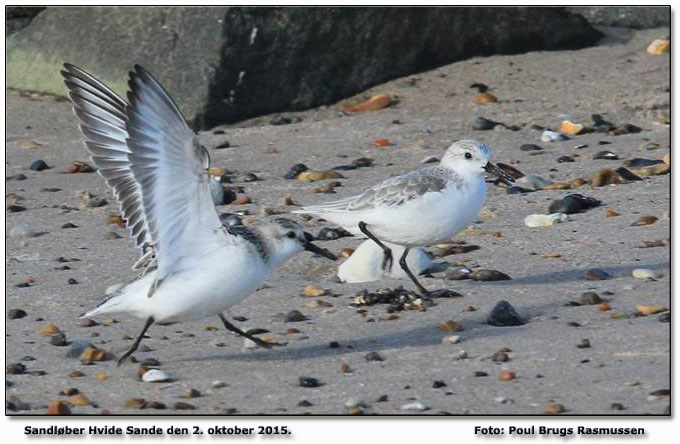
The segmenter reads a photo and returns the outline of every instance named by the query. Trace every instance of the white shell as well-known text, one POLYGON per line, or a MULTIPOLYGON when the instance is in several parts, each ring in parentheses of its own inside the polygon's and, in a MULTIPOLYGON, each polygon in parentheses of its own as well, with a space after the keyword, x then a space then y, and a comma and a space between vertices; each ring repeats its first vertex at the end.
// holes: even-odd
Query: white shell
POLYGON ((143 374, 142 379, 145 382, 153 383, 154 382, 167 382, 171 380, 170 375, 163 371, 158 369, 151 369, 143 374))
POLYGON ((541 141, 546 142, 563 141, 568 139, 565 136, 560 133, 558 133, 553 131, 547 130, 543 132, 541 137, 541 141))
POLYGON ((655 280, 663 276, 662 274, 653 270, 649 269, 635 269, 632 273, 633 277, 637 279, 646 280, 655 280))
POLYGON ((427 407, 423 404, 419 402, 412 402, 414 403, 404 404, 399 408, 403 411, 422 411, 426 410, 427 407))
POLYGON ((553 224, 568 221, 569 219, 568 215, 563 213, 556 213, 548 215, 538 214, 533 214, 526 217, 524 221, 525 225, 529 227, 545 227, 553 225, 553 224))

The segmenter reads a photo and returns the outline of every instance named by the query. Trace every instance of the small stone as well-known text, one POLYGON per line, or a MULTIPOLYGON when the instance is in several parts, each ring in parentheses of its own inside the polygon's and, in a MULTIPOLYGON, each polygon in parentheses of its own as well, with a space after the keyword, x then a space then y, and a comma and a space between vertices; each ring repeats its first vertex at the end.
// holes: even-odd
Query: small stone
POLYGON ((556 213, 573 214, 578 213, 584 210, 596 207, 600 205, 601 201, 593 198, 584 196, 580 194, 570 194, 562 199, 553 201, 549 207, 549 213, 556 213))
POLYGON ((14 175, 6 177, 6 182, 13 181, 22 181, 27 179, 27 176, 21 173, 19 173, 14 175))
POLYGON ((216 380, 211 383, 212 388, 223 388, 227 386, 228 385, 224 382, 219 380, 216 380))
POLYGON ((595 268, 587 270, 585 277, 586 280, 606 280, 612 277, 611 276, 611 275, 605 271, 600 269, 595 268))
POLYGON ((558 130, 562 133, 571 136, 573 136, 584 133, 584 125, 576 123, 566 120, 559 125, 558 130))
POLYGON ((638 304, 636 307, 636 311, 641 314, 646 315, 651 315, 666 312, 668 311, 668 308, 658 305, 651 305, 638 304))
POLYGON ((475 371, 474 374, 475 377, 488 377, 488 373, 483 371, 475 371))
POLYGON ((544 142, 555 142, 568 140, 568 137, 563 134, 554 131, 548 130, 547 130, 542 133, 541 137, 541 141, 544 142))
POLYGON ((230 142, 228 141, 224 141, 212 148, 215 149, 223 149, 231 147, 230 142))
POLYGON ((665 396, 669 396, 672 394, 671 393, 670 389, 658 389, 660 390, 656 390, 650 393, 650 396, 654 396, 658 397, 665 396))
POLYGON ((342 363, 340 367, 340 371, 345 374, 353 372, 352 371, 352 370, 348 364, 344 363, 342 363))
POLYGON ((432 388, 436 389, 439 388, 445 387, 448 385, 443 381, 439 380, 435 380, 434 382, 433 380, 432 388))
POLYGON ((534 214, 527 216, 524 220, 525 225, 529 227, 546 227, 551 226, 554 224, 564 222, 569 220, 568 214, 560 213, 556 213, 548 215, 538 214, 534 214))
POLYGON ((94 349, 94 345, 86 341, 79 339, 75 339, 71 344, 68 351, 67 350, 66 356, 70 358, 77 358, 81 356, 84 350, 88 347, 94 349))
POLYGON ((441 325, 441 329, 444 331, 451 332, 458 332, 463 330, 463 326, 459 323, 455 321, 451 320, 446 320, 448 321, 444 321, 441 325))
POLYGON ((524 152, 539 151, 543 150, 543 148, 537 145, 533 144, 522 144, 519 149, 524 152))
POLYGON ((504 381, 510 381, 516 379, 516 373, 511 371, 505 370, 504 370, 499 373, 498 378, 499 380, 504 381))
POLYGON ((567 183, 556 183, 552 184, 549 184, 542 187, 541 190, 547 191, 562 190, 566 190, 571 188, 571 185, 567 183))
POLYGON ((590 291, 588 292, 584 292, 581 296, 579 301, 581 305, 597 305, 603 303, 603 301, 597 293, 590 291))
POLYGON ((625 410, 625 406, 623 404, 616 402, 610 404, 610 409, 620 411, 625 410))
POLYGON ((615 211, 611 209, 607 209, 605 213, 605 216, 608 217, 615 217, 621 215, 615 211))
POLYGON ((69 405, 64 401, 58 401, 50 405, 47 409, 46 415, 70 415, 71 411, 69 405))
POLYGON ((507 353, 502 351, 497 351, 492 357, 492 361, 497 362, 506 362, 510 360, 510 359, 507 353))
POLYGON ((299 386, 304 387, 311 388, 315 388, 321 385, 317 378, 305 376, 301 376, 298 378, 299 386))
POLYGON ((31 163, 29 167, 31 170, 38 171, 49 169, 49 167, 44 160, 36 160, 31 163))
POLYGON ((284 322, 299 322, 307 320, 308 318, 298 310, 294 310, 290 311, 285 315, 284 322))
POLYGON ((475 119, 472 124, 472 129, 475 130, 492 130, 498 123, 480 116, 480 117, 475 118, 475 119))
POLYGON ((590 348, 591 346, 589 339, 582 339, 581 343, 576 345, 577 348, 584 349, 590 348))
POLYGON ((26 208, 22 206, 18 205, 11 205, 7 206, 7 212, 13 213, 22 212, 26 210, 26 208))
POLYGON ((602 169, 593 175, 589 180, 590 184, 596 187, 601 187, 606 185, 615 184, 622 184, 627 181, 618 173, 610 169, 602 169))
POLYGON ((83 350, 83 351, 79 358, 80 360, 85 361, 102 361, 106 360, 106 351, 103 349, 88 347, 83 350))
POLYGON ((359 408, 364 408, 368 407, 364 400, 362 398, 356 397, 352 397, 347 400, 344 404, 344 405, 346 409, 359 408))
POLYGON ((10 375, 20 375, 25 373, 26 371, 26 367, 24 364, 20 363, 11 363, 6 365, 6 373, 10 375))
POLYGON ((393 144, 387 139, 377 139, 371 144, 375 147, 385 147, 390 146, 393 144))
MULTIPOLYGON (((557 163, 572 163, 576 161, 573 157, 566 155, 565 155, 557 158, 557 163)), ((567 184, 562 184, 565 185, 569 185, 567 184)))
POLYGON ((252 199, 248 196, 246 196, 235 200, 230 203, 233 205, 243 205, 252 203, 252 199))
POLYGON ((461 337, 457 335, 452 335, 454 336, 447 336, 443 338, 442 339, 442 344, 457 344, 461 342, 461 337))
POLYGON ((326 290, 323 289, 313 284, 309 284, 303 289, 302 296, 307 297, 318 297, 326 295, 326 290))
POLYGON ((506 301, 500 301, 494 306, 487 319, 487 323, 491 325, 500 327, 524 325, 526 322, 516 311, 510 303, 506 301))
POLYGON ((470 275, 473 271, 466 267, 456 267, 448 270, 446 274, 446 279, 451 280, 461 280, 470 279, 470 275))
POLYGON ((68 377, 74 378, 77 377, 84 377, 85 375, 82 371, 76 370, 69 373, 68 377))
POLYGON ((481 92, 474 97, 474 103, 479 105, 484 104, 494 103, 498 102, 498 100, 495 96, 490 93, 486 92, 481 92))
POLYGON ((656 39, 650 43, 650 45, 646 48, 646 52, 651 55, 662 55, 668 53, 670 49, 670 40, 656 39))
POLYGON ((468 353, 464 350, 460 350, 457 354, 455 358, 455 359, 459 360, 463 360, 468 359, 468 353))
POLYGON ((59 328, 57 327, 52 323, 48 323, 48 324, 38 330, 38 333, 43 336, 51 336, 56 334, 60 332, 59 328))
POLYGON ((632 224, 630 225, 633 226, 645 226, 653 224, 658 220, 658 218, 654 216, 645 216, 641 217, 632 224))
POLYGON ((105 381, 107 378, 107 374, 105 373, 99 373, 94 376, 94 378, 100 381, 105 381))
POLYGON ((653 281, 658 279, 663 276, 661 273, 650 269, 635 269, 632 273, 633 277, 637 279, 644 280, 651 280, 653 281))
POLYGON ((141 398, 133 398, 135 399, 130 399, 125 401, 125 406, 126 408, 137 409, 144 409, 147 405, 147 403, 145 399, 141 398))
POLYGON ((181 398, 194 398, 201 397, 201 392, 195 388, 191 388, 180 395, 181 398))
POLYGON ((150 369, 142 374, 142 381, 151 383, 162 382, 167 382, 171 381, 170 375, 163 371, 158 369, 150 369))
POLYGON ((323 300, 319 300, 315 299, 308 302, 304 304, 305 307, 311 309, 328 308, 333 306, 332 304, 323 300))
POLYGON ((470 279, 474 281, 492 281, 509 280, 512 278, 506 274, 496 270, 479 269, 469 274, 470 279))
POLYGON ((296 405, 299 407, 308 407, 313 406, 313 404, 307 400, 302 400, 296 405))
POLYGON ((300 173, 310 170, 309 169, 306 165, 300 163, 293 166, 284 176, 285 179, 293 179, 297 178, 300 173))
POLYGON ((305 182, 313 182, 332 179, 344 178, 344 176, 338 172, 334 170, 329 170, 325 171, 307 171, 303 172, 298 175, 298 180, 305 182))
POLYGON ((593 155, 593 159, 596 160, 618 160, 619 156, 615 153, 608 151, 604 150, 606 151, 601 151, 593 155))
POLYGON ((75 280, 76 279, 71 278, 66 282, 70 285, 74 285, 79 283, 75 280))
POLYGON ((636 248, 647 248, 664 247, 665 243, 661 240, 657 240, 653 241, 640 241, 636 246, 636 248))
POLYGON ((551 415, 558 414, 565 412, 566 409, 565 409, 564 405, 557 403, 552 403, 554 404, 550 404, 545 408, 544 412, 551 415))
POLYGON ((8 318, 12 320, 24 318, 27 314, 25 310, 19 309, 10 309, 8 312, 8 318))
POLYGON ((66 223, 61 226, 61 229, 69 229, 78 228, 78 226, 72 223, 66 223))
POLYGON ((91 173, 95 171, 95 169, 87 163, 78 161, 74 161, 73 163, 73 167, 71 167, 68 171, 68 173, 91 173))
POLYGON ((367 100, 358 104, 352 105, 344 105, 340 107, 340 111, 344 113, 352 113, 370 111, 376 111, 390 106, 393 102, 392 98, 386 94, 379 94, 373 96, 367 100))
POLYGON ((91 402, 85 395, 81 394, 76 394, 76 395, 72 397, 69 401, 71 405, 80 406, 86 406, 91 404, 91 402))
POLYGON ((384 358, 380 353, 376 352, 368 352, 364 357, 367 362, 378 361, 384 361, 384 358))
POLYGON ((423 403, 419 402, 415 402, 411 403, 405 404, 400 407, 400 410, 405 411, 424 411, 428 409, 423 403))
POLYGON ((64 346, 68 345, 68 342, 65 334, 60 332, 54 335, 50 338, 50 344, 56 346, 64 346))

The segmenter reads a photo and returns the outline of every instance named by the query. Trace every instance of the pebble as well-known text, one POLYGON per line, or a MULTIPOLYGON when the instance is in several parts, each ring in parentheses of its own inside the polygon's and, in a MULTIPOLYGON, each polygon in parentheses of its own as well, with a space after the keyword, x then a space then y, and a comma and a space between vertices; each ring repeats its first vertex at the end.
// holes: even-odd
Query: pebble
POLYGON ((553 201, 549 207, 548 211, 552 214, 556 213, 573 214, 578 213, 584 210, 596 207, 601 205, 601 201, 593 198, 584 196, 580 194, 570 194, 562 199, 553 201))
POLYGON ((178 410, 194 410, 198 407, 190 403, 179 401, 173 405, 173 409, 178 410))
POLYGON ((566 155, 565 155, 557 158, 557 163, 572 163, 576 161, 573 157, 566 155))
POLYGON ((436 389, 439 388, 445 387, 448 385, 443 381, 439 380, 435 380, 434 382, 433 380, 432 388, 436 389))
POLYGON ((340 371, 345 374, 352 373, 352 370, 348 364, 344 363, 342 363, 340 367, 340 371))
POLYGON ((234 205, 243 205, 252 203, 252 199, 248 196, 246 196, 235 200, 230 204, 234 205))
POLYGON ((479 269, 474 271, 475 272, 470 273, 469 278, 474 281, 492 281, 509 280, 512 278, 506 274, 496 270, 479 269))
POLYGON ((457 360, 464 360, 469 358, 467 351, 463 350, 459 350, 455 358, 457 360))
POLYGON ((670 50, 670 40, 659 39, 655 39, 655 40, 651 42, 649 46, 646 48, 646 52, 651 55, 662 55, 668 53, 670 50))
POLYGON ((305 307, 311 309, 328 308, 334 306, 330 303, 322 300, 315 299, 305 303, 305 307))
POLYGON ((227 175, 230 183, 247 183, 252 182, 260 180, 257 175, 251 172, 238 172, 232 173, 227 175))
POLYGON ((448 270, 446 274, 446 279, 451 280, 461 280, 470 279, 470 275, 473 271, 466 267, 456 267, 448 270))
POLYGON ((516 379, 516 373, 511 371, 505 370, 504 370, 499 373, 498 378, 499 380, 504 381, 510 381, 516 379))
POLYGON ((601 151, 593 155, 593 159, 596 160, 618 160, 619 156, 615 153, 610 151, 601 151))
POLYGON ((312 388, 320 387, 319 386, 321 385, 317 378, 305 376, 301 376, 298 378, 299 386, 303 387, 312 388))
POLYGON ((297 176, 298 180, 305 182, 314 182, 323 180, 345 178, 342 174, 334 170, 327 170, 325 171, 308 171, 302 172, 297 176))
POLYGON ((640 268, 642 269, 637 269, 633 270, 632 275, 634 278, 642 280, 656 280, 662 277, 662 273, 650 269, 646 269, 640 268))
POLYGON ((310 402, 311 401, 306 400, 302 400, 298 402, 297 406, 300 407, 309 407, 314 405, 310 402))
MULTIPOLYGON (((615 170, 615 173, 619 175, 620 177, 626 181, 638 181, 642 180, 640 176, 637 174, 628 169, 623 167, 620 167, 615 170)), ((641 170, 637 169, 636 171, 638 172, 641 170)), ((650 174, 645 174, 648 175, 652 175, 650 174)))
POLYGON ((621 403, 616 402, 610 404, 610 409, 620 411, 625 410, 625 406, 621 403))
POLYGON ((390 106, 393 102, 392 98, 387 94, 382 94, 374 95, 367 100, 358 104, 352 105, 344 105, 340 107, 340 111, 344 113, 352 113, 370 111, 376 111, 390 106))
POLYGON ((285 315, 284 322, 299 322, 307 320, 308 318, 298 310, 291 310, 285 315))
POLYGON ((605 216, 608 217, 615 217, 621 215, 615 211, 611 209, 607 209, 605 213, 605 216))
POLYGON ((104 361, 107 357, 107 352, 103 349, 90 347, 86 347, 83 351, 79 357, 80 360, 85 361, 104 361))
POLYGON ((603 303, 603 301, 597 293, 590 291, 588 292, 584 292, 581 296, 579 301, 581 305, 597 305, 603 303))
POLYGON ((6 178, 6 182, 11 181, 22 181, 27 179, 27 175, 26 177, 23 173, 21 173, 10 176, 7 176, 6 178))
POLYGON ((313 284, 308 284, 310 285, 305 286, 302 293, 302 296, 307 297, 318 297, 326 295, 326 290, 323 289, 313 284))
POLYGON ((13 213, 22 212, 26 210, 26 208, 22 206, 18 205, 10 205, 7 207, 7 211, 11 213, 13 213))
POLYGON ((661 240, 657 240, 653 241, 640 241, 636 246, 636 248, 647 248, 664 247, 665 243, 661 240))
POLYGON ((535 190, 529 189, 516 186, 511 186, 506 189, 506 194, 510 195, 517 194, 523 194, 532 192, 537 190, 535 190))
POLYGON ((477 104, 485 104, 494 103, 498 102, 498 100, 495 96, 490 93, 486 92, 481 92, 475 96, 474 99, 474 103, 477 104))
POLYGON ((563 134, 554 131, 548 130, 547 130, 542 133, 541 137, 541 141, 544 142, 555 142, 569 140, 569 138, 563 134))
POLYGON ((135 398, 133 399, 129 399, 125 401, 125 406, 126 408, 139 409, 143 409, 147 406, 147 402, 145 399, 141 398, 135 398))
POLYGON ((170 375, 163 371, 159 369, 150 369, 142 374, 142 381, 151 383, 160 382, 167 382, 171 381, 170 375))
POLYGON ((524 152, 539 151, 543 150, 543 148, 537 145, 533 144, 522 144, 519 149, 524 152))
POLYGON ((298 123, 302 121, 302 118, 298 116, 292 116, 278 115, 274 117, 269 121, 270 126, 271 125, 286 125, 294 123, 298 123))
POLYGON ((349 409, 356 408, 364 408, 368 407, 364 400, 362 398, 358 397, 352 397, 347 400, 344 404, 345 408, 349 409))
POLYGON ((492 355, 492 361, 497 362, 506 362, 510 360, 510 359, 507 353, 502 351, 498 351, 492 355))
POLYGON ((219 380, 214 380, 216 381, 212 381, 211 386, 216 389, 217 388, 223 388, 227 386, 228 385, 224 382, 219 380))
POLYGON ((26 371, 26 367, 24 364, 20 363, 11 363, 6 365, 6 373, 10 375, 20 375, 25 373, 26 371))
POLYGON ((201 397, 201 392, 195 388, 191 388, 180 395, 181 398, 194 398, 201 397))
POLYGON ((71 411, 69 406, 67 402, 63 401, 57 401, 57 402, 50 404, 48 408, 46 414, 49 415, 70 415, 71 411))
POLYGON ((74 224, 69 222, 70 223, 63 224, 61 227, 61 229, 67 229, 78 228, 78 226, 74 224))
POLYGON ((587 270, 585 277, 586 280, 606 280, 612 277, 611 276, 611 275, 605 271, 600 269, 594 268, 587 270))
POLYGON ((655 305, 651 305, 637 304, 636 307, 636 311, 641 314, 646 315, 651 315, 666 312, 669 310, 665 306, 655 305))
POLYGON ((591 345, 589 339, 582 339, 581 343, 576 345, 577 348, 582 349, 586 349, 591 347, 591 345))
POLYGON ((548 215, 538 214, 534 214, 527 216, 524 220, 525 225, 529 227, 544 227, 551 226, 557 223, 561 223, 569 220, 568 215, 563 213, 556 213, 548 215))
POLYGON ((378 361, 384 361, 384 358, 380 353, 376 352, 368 352, 364 357, 367 362, 378 361))
POLYGON ((473 130, 492 130, 498 123, 480 116, 481 117, 476 117, 473 122, 472 125, 473 130))
POLYGON ((91 173, 95 171, 95 169, 87 163, 79 161, 75 161, 74 160, 73 165, 69 170, 68 168, 68 173, 91 173))
POLYGON ((572 136, 578 135, 583 133, 587 130, 584 125, 565 120, 559 125, 558 130, 562 133, 567 135, 572 136))
POLYGON ((342 258, 349 258, 355 251, 355 249, 351 248, 344 248, 340 251, 339 256, 342 258))
POLYGON ((81 394, 77 394, 72 397, 71 397, 69 401, 72 405, 79 406, 86 406, 91 404, 91 402, 85 395, 81 394))
POLYGON ((645 226, 653 224, 658 220, 658 218, 654 216, 642 216, 633 223, 632 222, 631 226, 645 226))
POLYGON ((427 410, 427 408, 423 403, 419 402, 415 402, 411 403, 405 404, 400 407, 400 410, 405 411, 423 411, 427 410))
POLYGON ((566 409, 565 409, 564 405, 557 403, 553 403, 555 404, 550 404, 545 408, 544 412, 547 414, 557 414, 565 412, 566 409))
POLYGON ((488 373, 483 371, 475 371, 474 374, 475 377, 488 377, 488 373))
POLYGON ((657 318, 659 322, 669 323, 670 321, 671 316, 670 312, 666 312, 662 314, 657 318))
POLYGON ((51 336, 60 332, 59 328, 52 323, 48 323, 48 324, 38 330, 38 333, 43 336, 51 336))
POLYGON ((36 171, 40 171, 44 170, 49 169, 49 167, 44 160, 36 160, 31 163, 29 168, 32 170, 36 171))
POLYGON ((622 175, 610 169, 606 168, 599 171, 592 176, 589 181, 591 185, 596 187, 600 187, 613 184, 622 184, 626 182, 622 175))
POLYGON ((500 327, 511 326, 517 326, 524 325, 526 322, 516 311, 510 303, 502 300, 497 303, 487 317, 487 324, 500 327))
POLYGON ((64 346, 68 345, 68 342, 65 334, 63 333, 57 333, 57 334, 51 337, 50 340, 50 344, 56 346, 64 346))
POLYGON ((441 339, 442 344, 457 344, 461 342, 461 337, 457 335, 452 335, 454 336, 447 336, 441 339))
POLYGON ((451 320, 446 320, 448 321, 444 321, 441 325, 441 330, 448 332, 458 332, 464 330, 463 326, 459 323, 455 321, 451 320))
POLYGON ((104 237, 105 239, 110 240, 120 239, 122 236, 117 233, 113 231, 110 231, 106 233, 104 237))
MULTIPOLYGON (((228 148, 231 146, 229 141, 225 141, 220 143, 216 146, 212 148, 214 149, 223 149, 228 148)), ((219 131, 223 131, 221 130, 217 130, 212 134, 224 134, 224 132, 220 133, 216 132, 219 131)))
POLYGON ((10 309, 8 312, 8 318, 12 320, 16 319, 20 319, 26 316, 28 314, 22 309, 10 309))
POLYGON ((76 370, 69 373, 68 377, 74 378, 77 377, 84 377, 85 375, 82 371, 76 370))

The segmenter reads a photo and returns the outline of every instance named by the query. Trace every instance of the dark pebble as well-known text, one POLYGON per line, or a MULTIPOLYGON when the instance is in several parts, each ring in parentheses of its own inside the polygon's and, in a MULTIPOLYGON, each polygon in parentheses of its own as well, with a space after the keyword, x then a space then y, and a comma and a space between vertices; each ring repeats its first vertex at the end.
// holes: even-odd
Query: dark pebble
POLYGON ((278 115, 271 119, 269 122, 270 125, 285 125, 294 123, 298 123, 302 121, 302 118, 298 116, 292 116, 278 115))
POLYGON ((628 123, 627 123, 612 129, 614 130, 610 132, 614 135, 622 135, 629 134, 638 133, 643 130, 639 127, 635 125, 628 123))
POLYGON ((375 402, 377 403, 388 402, 389 400, 388 395, 381 395, 381 396, 377 398, 375 402))
POLYGON ((498 123, 480 116, 480 117, 475 118, 472 125, 474 131, 475 130, 492 130, 498 123))
POLYGON ((581 327, 581 324, 577 322, 573 321, 571 321, 567 323, 568 326, 573 327, 581 327))
POLYGON ((237 192, 231 187, 229 187, 223 186, 223 195, 222 204, 224 205, 228 205, 235 201, 237 198, 237 192))
POLYGON ((670 389, 660 389, 652 392, 648 395, 655 396, 669 396, 672 394, 671 393, 670 389))
POLYGON ((497 362, 506 362, 510 360, 510 359, 507 353, 500 351, 495 353, 492 357, 492 361, 497 362))
POLYGON ((308 171, 310 169, 305 165, 301 163, 297 164, 290 168, 290 169, 284 176, 285 179, 295 179, 302 172, 308 171))
POLYGON ((341 165, 331 168, 331 170, 342 171, 349 171, 359 169, 355 166, 351 165, 341 165))
POLYGON ((244 322, 248 320, 249 319, 243 316, 234 316, 233 319, 240 322, 244 322))
POLYGON ((575 159, 570 156, 566 155, 559 157, 557 160, 558 163, 568 163, 575 162, 575 159))
POLYGON ((15 175, 9 176, 6 177, 6 181, 22 181, 28 179, 26 178, 28 177, 21 173, 15 175))
POLYGON ((614 170, 617 173, 626 180, 629 181, 640 181, 643 179, 631 171, 624 167, 620 167, 614 170))
POLYGON ((613 142, 602 140, 600 141, 598 141, 598 145, 611 145, 612 143, 613 142))
POLYGON ((474 374, 475 377, 487 377, 488 375, 488 373, 481 371, 475 371, 474 374))
POLYGON ((593 155, 593 159, 598 160, 618 160, 619 158, 617 154, 610 151, 601 151, 593 155))
POLYGON ((12 375, 18 375, 23 374, 26 372, 26 368, 24 364, 18 363, 11 363, 6 365, 6 373, 12 375))
POLYGON ((68 284, 71 285, 79 284, 78 283, 78 281, 74 280, 76 279, 71 278, 68 280, 68 284))
POLYGON ((477 89, 478 92, 481 93, 487 92, 489 88, 486 84, 480 83, 475 83, 471 85, 470 84, 470 88, 475 89, 477 89))
POLYGON ((89 342, 81 339, 73 340, 66 354, 66 357, 71 358, 79 358, 84 350, 89 347, 94 348, 96 347, 89 342))
POLYGON ((447 385, 446 383, 440 380, 435 380, 432 385, 432 389, 433 388, 437 389, 438 388, 446 387, 447 385))
POLYGON ((519 147, 520 151, 528 152, 531 151, 538 151, 543 150, 543 148, 537 145, 533 144, 524 144, 519 147))
POLYGON ((483 269, 481 270, 477 270, 469 274, 470 279, 476 281, 491 281, 510 280, 511 278, 506 274, 496 270, 487 270, 483 269))
POLYGON ((351 165, 357 168, 370 167, 372 167, 374 163, 374 159, 370 158, 362 157, 363 158, 354 159, 356 160, 352 161, 351 165))
POLYGON ((27 314, 24 310, 20 309, 10 309, 8 312, 8 318, 11 319, 20 319, 26 316, 27 314))
POLYGON ((611 275, 603 270, 595 268, 587 270, 586 275, 586 277, 585 275, 586 280, 606 280, 612 277, 611 276, 611 275))
POLYGON ((670 312, 665 312, 667 313, 662 313, 662 314, 657 317, 659 318, 657 318, 659 322, 663 322, 667 323, 670 322, 670 316, 671 318, 670 312))
POLYGON ((164 403, 157 401, 151 401, 144 407, 147 409, 160 409, 158 410, 166 409, 166 405, 164 403))
POLYGON ((614 404, 613 402, 610 406, 611 409, 614 410, 620 411, 625 410, 625 406, 623 404, 616 402, 614 404))
POLYGON ((505 326, 518 326, 523 325, 527 322, 520 316, 509 302, 502 300, 497 303, 490 313, 487 319, 487 323, 494 326, 504 327, 505 326))
POLYGON ((376 352, 369 352, 369 353, 364 356, 364 357, 367 362, 376 361, 384 361, 383 357, 380 353, 376 352))
POLYGON ((301 376, 298 378, 299 384, 302 387, 313 388, 318 387, 321 385, 317 378, 305 376, 301 376))
POLYGON ((544 131, 546 128, 540 125, 536 124, 532 124, 530 128, 531 130, 538 131, 544 131))
POLYGON ((601 205, 601 201, 593 198, 584 196, 580 194, 570 194, 562 199, 553 201, 548 209, 550 214, 556 213, 575 214, 587 209, 596 207, 601 205))
POLYGON ((299 322, 309 319, 303 314, 297 310, 292 310, 285 315, 284 322, 299 322))
POLYGON ((141 361, 140 365, 145 365, 149 367, 157 367, 161 366, 161 362, 154 358, 145 358, 145 359, 141 361))
POLYGON ((12 213, 21 212, 25 211, 26 209, 25 207, 18 205, 10 205, 7 207, 7 211, 12 213))
POLYGON ((639 168, 651 166, 662 163, 664 162, 662 160, 654 159, 634 158, 632 159, 628 159, 623 162, 623 166, 629 168, 639 168))
POLYGON ((334 240, 345 237, 351 237, 352 234, 342 228, 330 228, 326 227, 321 229, 314 239, 324 241, 334 240))
POLYGON ((461 280, 470 279, 470 275, 472 271, 466 267, 457 267, 448 270, 446 274, 446 279, 451 280, 461 280))
POLYGON ((61 226, 61 229, 67 229, 74 228, 78 228, 78 226, 74 224, 69 222, 61 226))
POLYGON ((176 402, 173 407, 176 410, 192 410, 196 409, 196 406, 190 403, 179 401, 181 402, 176 402))
POLYGON ((50 338, 50 344, 54 345, 55 346, 64 346, 68 345, 68 342, 65 334, 63 333, 57 333, 50 338))
POLYGON ((589 339, 583 339, 580 344, 577 344, 576 347, 582 349, 590 348, 591 346, 589 339))
POLYGON ((214 147, 214 149, 223 149, 228 148, 231 146, 229 141, 225 141, 221 143, 214 147))
POLYGON ((41 160, 36 160, 31 163, 29 168, 32 170, 37 171, 41 171, 49 168, 45 161, 41 160))
POLYGON ((589 291, 590 292, 585 292, 581 295, 580 300, 581 305, 597 305, 603 303, 603 301, 597 293, 589 291))
POLYGON ((534 192, 535 190, 528 189, 517 186, 511 186, 506 189, 506 194, 512 195, 513 194, 522 194, 534 192))
POLYGON ((42 370, 36 370, 29 372, 30 375, 35 376, 43 376, 47 375, 47 372, 42 370))
POLYGON ((15 285, 16 288, 27 288, 31 286, 28 282, 24 282, 15 285))
POLYGON ((340 345, 337 341, 333 341, 329 343, 329 348, 334 349, 339 348, 340 346, 340 345))
POLYGON ((299 407, 309 407, 314 405, 309 401, 307 400, 302 400, 296 405, 299 407))

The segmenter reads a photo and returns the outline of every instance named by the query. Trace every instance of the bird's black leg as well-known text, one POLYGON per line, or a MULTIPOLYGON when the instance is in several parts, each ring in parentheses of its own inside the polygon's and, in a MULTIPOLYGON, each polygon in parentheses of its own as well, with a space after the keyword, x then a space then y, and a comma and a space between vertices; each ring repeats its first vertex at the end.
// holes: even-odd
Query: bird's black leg
POLYGON ((393 258, 391 249, 386 246, 370 232, 367 228, 367 224, 363 222, 359 222, 358 226, 362 233, 364 233, 367 237, 373 241, 380 247, 381 247, 384 253, 382 268, 384 271, 388 271, 392 269, 393 258))
POLYGON ((243 331, 229 322, 226 318, 223 313, 219 313, 219 317, 227 330, 237 334, 250 340, 257 344, 258 346, 269 349, 273 346, 283 346, 286 344, 271 342, 266 342, 243 331))
POLYGON ((410 251, 410 248, 405 248, 404 252, 400 258, 399 263, 401 267, 406 273, 419 290, 422 296, 427 297, 429 296, 430 292, 426 289, 420 283, 408 267, 406 260, 407 256, 410 251))
POLYGON ((118 366, 124 363, 129 357, 131 355, 137 350, 146 332, 154 322, 154 317, 149 317, 146 322, 144 326, 142 331, 135 341, 131 347, 118 361, 118 366))

